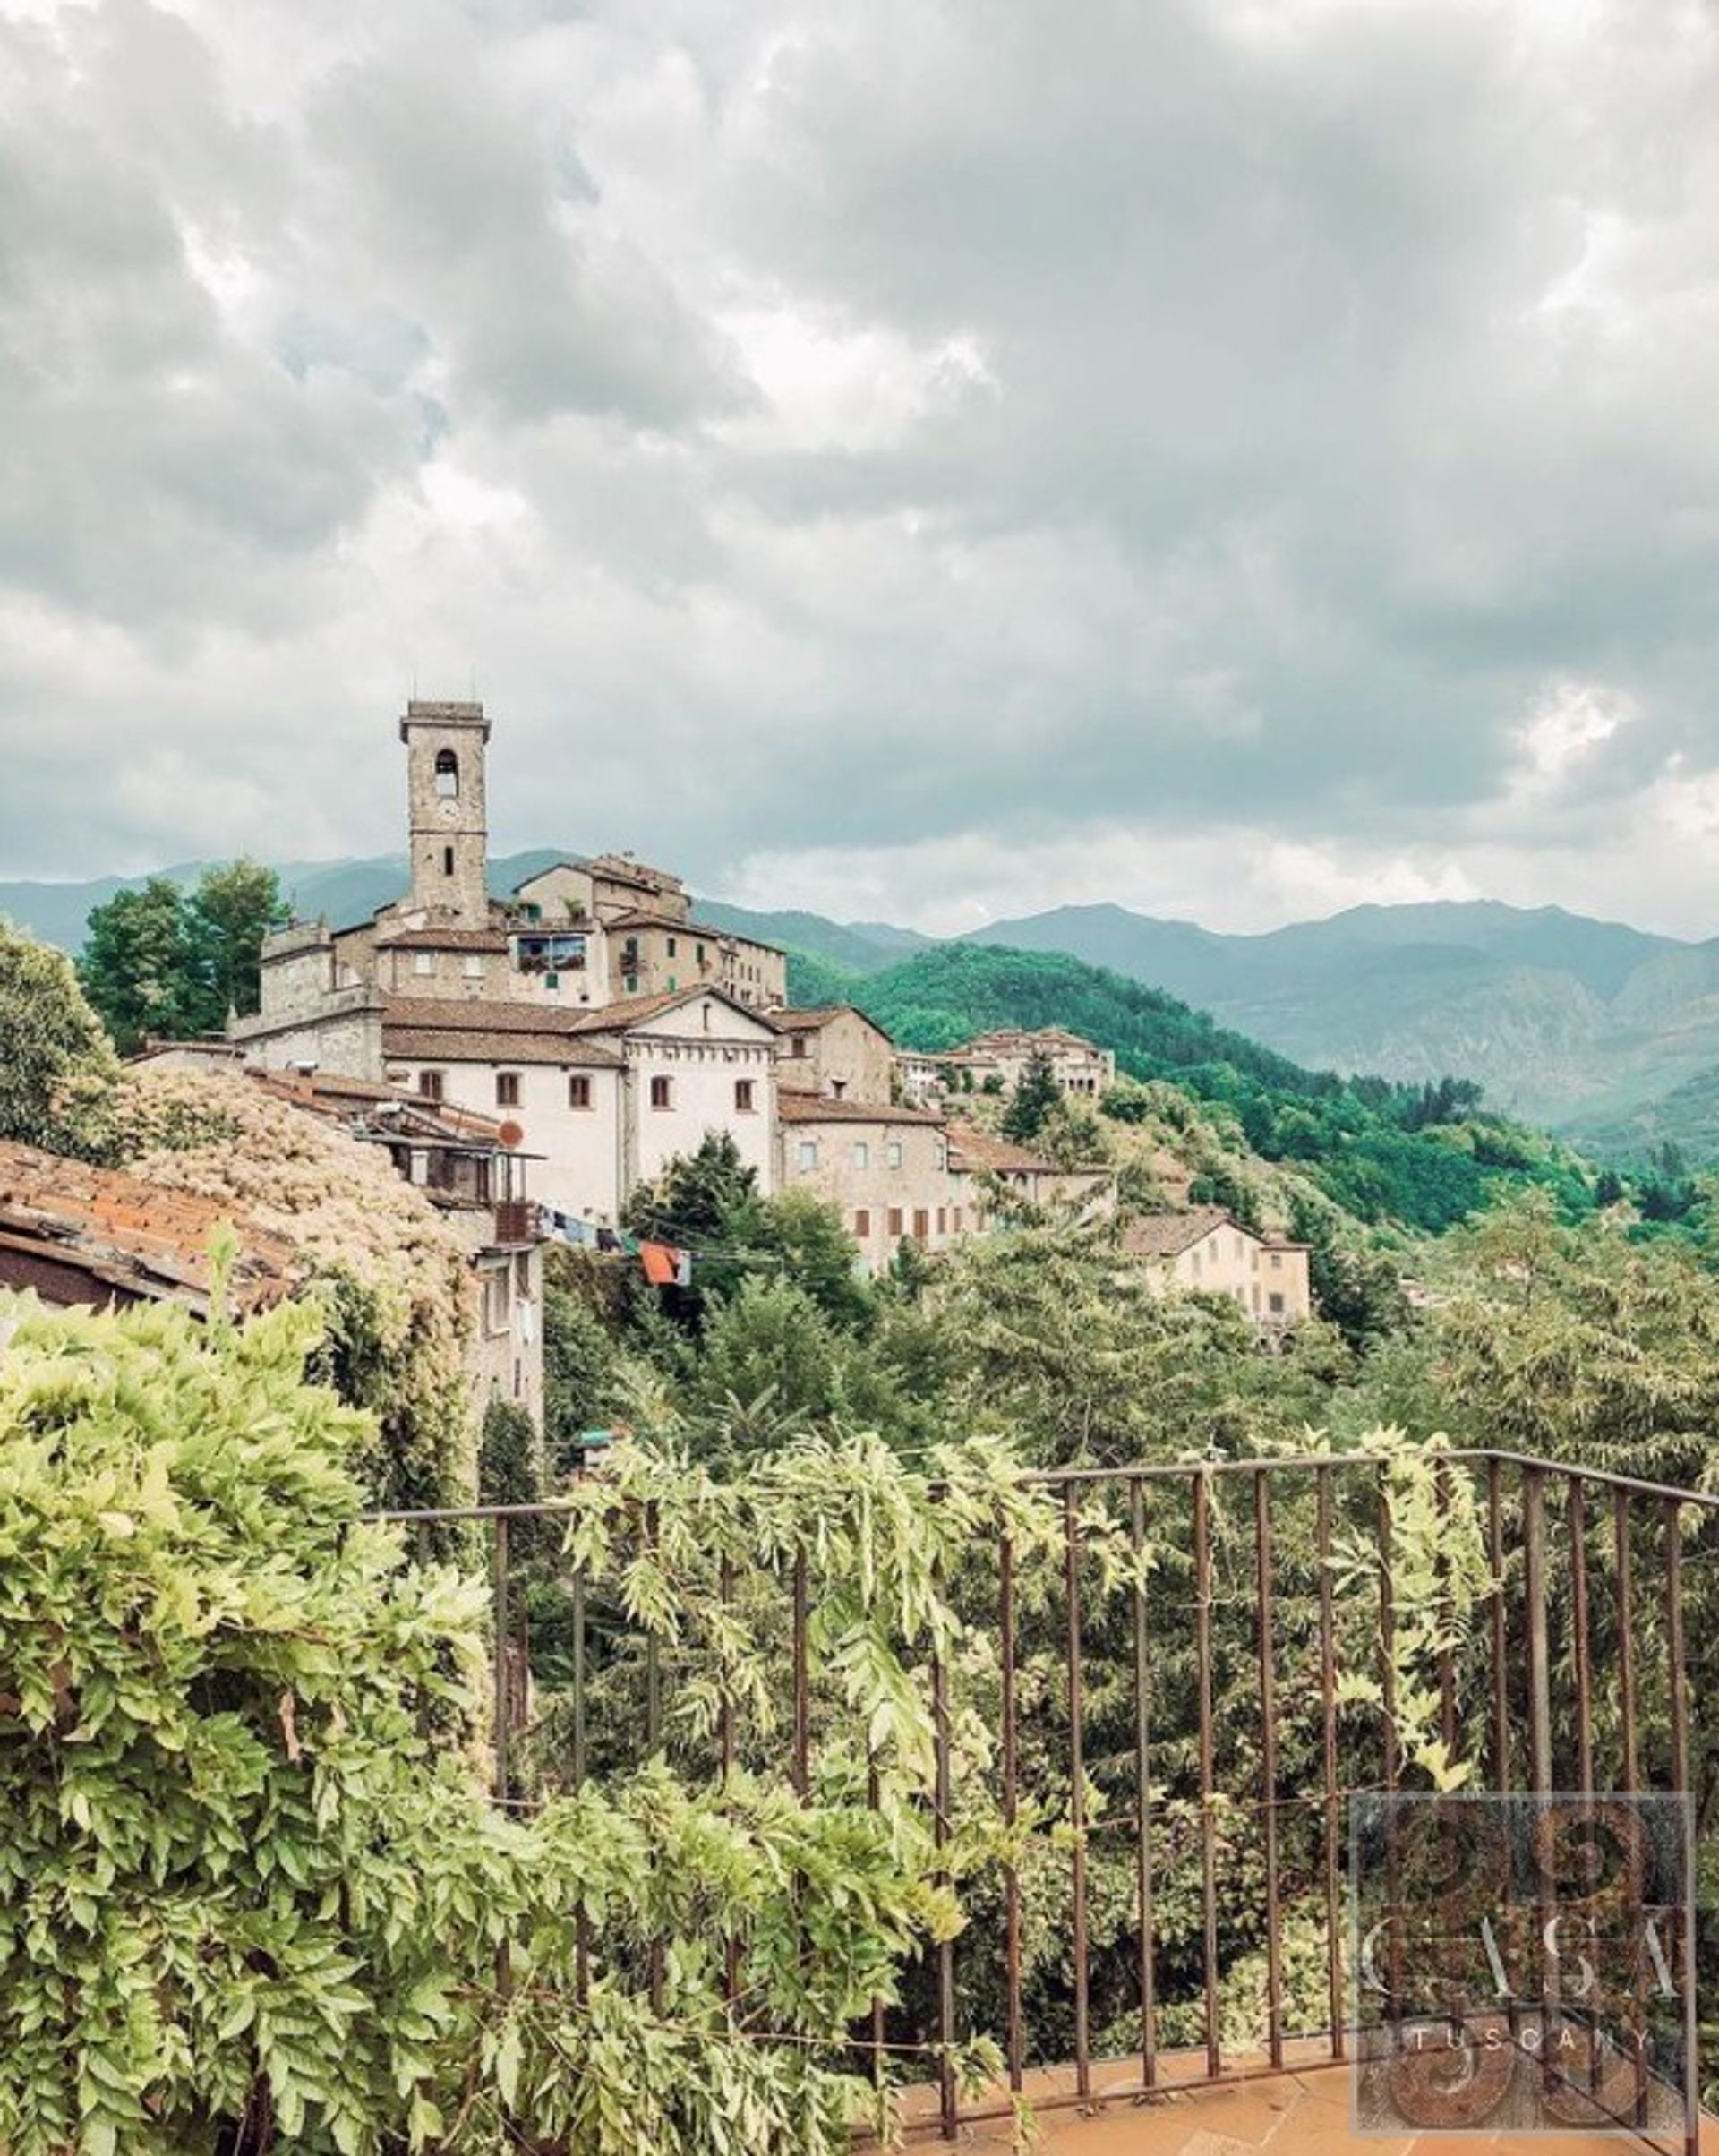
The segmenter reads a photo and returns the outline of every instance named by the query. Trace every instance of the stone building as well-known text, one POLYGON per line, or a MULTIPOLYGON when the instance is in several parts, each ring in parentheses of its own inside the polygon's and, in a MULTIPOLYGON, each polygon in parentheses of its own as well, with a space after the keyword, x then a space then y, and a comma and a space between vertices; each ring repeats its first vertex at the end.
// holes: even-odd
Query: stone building
POLYGON ((1229 1296, 1265 1330, 1279 1330, 1310 1316, 1313 1309, 1307 1245, 1255 1234, 1222 1209, 1204 1206, 1180 1212, 1148 1215, 1130 1222, 1123 1231, 1125 1253, 1142 1266, 1150 1281, 1161 1292, 1200 1291, 1229 1296))
POLYGON ((1116 1055, 1062 1027, 1049 1027, 1033 1031, 999 1028, 935 1057, 945 1091, 1015 1091, 1034 1057, 1044 1057, 1060 1090, 1068 1094, 1094 1098, 1116 1082, 1116 1055))
POLYGON ((804 1185, 833 1206, 858 1244, 868 1271, 886 1268, 905 1238, 928 1250, 938 1250, 978 1226, 950 1171, 948 1139, 941 1116, 902 1105, 829 1097, 784 1088, 778 1096, 782 1185, 804 1185))
POLYGON ((891 1038, 880 1025, 851 1005, 811 1008, 777 1008, 770 1014, 783 1036, 778 1069, 778 1083, 781 1090, 850 1100, 889 1104, 895 1099, 895 1054, 891 1038))

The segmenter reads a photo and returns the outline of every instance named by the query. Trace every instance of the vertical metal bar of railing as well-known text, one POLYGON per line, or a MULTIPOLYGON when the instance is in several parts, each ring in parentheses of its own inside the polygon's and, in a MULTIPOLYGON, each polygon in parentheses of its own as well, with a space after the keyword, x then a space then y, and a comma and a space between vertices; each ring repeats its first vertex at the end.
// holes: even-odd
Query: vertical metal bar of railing
POLYGON ((1086 1831, 1087 1816, 1084 1761, 1082 1638, 1080 1597, 1081 1525, 1075 1484, 1071 1479, 1064 1484, 1065 1584, 1066 1610, 1066 1673, 1068 1698, 1073 2005, 1076 2087, 1079 2095, 1087 2096, 1090 2089, 1089 1925, 1086 1831))
POLYGON ((1552 1793, 1553 1784, 1548 1626, 1544 1541, 1544 1483, 1542 1469, 1532 1467, 1524 1469, 1521 1493, 1524 1561, 1524 1613, 1527 1636, 1529 1745, 1532 1792, 1542 1797, 1552 1793))
POLYGON ((1201 1827, 1204 2035, 1209 2075, 1215 2079, 1222 2073, 1218 1998, 1219 1978, 1215 1826, 1213 1813, 1215 1779, 1211 1647, 1212 1590, 1210 1518, 1210 1476, 1200 1470, 1193 1481, 1196 1678, 1198 1698, 1199 1801, 1201 1827))
POLYGON ((1628 1493, 1621 1487, 1613 1492, 1614 1582, 1618 1660, 1621 1770, 1624 1792, 1634 1792, 1640 1787, 1636 1707, 1632 1536, 1628 1493))
POLYGON ((1272 1540, 1270 1504, 1269 1469, 1261 1468, 1253 1476, 1256 1599, 1261 1732, 1261 1797, 1266 1912, 1268 2057, 1273 2068, 1283 2065, 1281 1919, 1279 1856, 1272 1540))
POLYGON ((1570 1547, 1571 1649, 1576 1696, 1577 1725, 1576 1732, 1578 1783, 1585 1798, 1594 1793, 1594 1762, 1591 1638, 1588 1578, 1587 1520, 1584 1480, 1578 1471, 1569 1477, 1567 1514, 1570 1547))
POLYGON ((1150 1670, 1148 1603, 1144 1575, 1145 1550, 1144 1486, 1137 1475, 1129 1484, 1130 1542, 1136 1569, 1133 1594, 1133 1690, 1135 1751, 1137 1964, 1142 2083, 1150 2090, 1157 2082, 1154 1878, 1150 1743, 1150 1670))
POLYGON ((493 1790, 498 1801, 505 1805, 509 1796, 509 1706, 508 1653, 510 1621, 509 1542, 509 1519, 499 1515, 492 1521, 492 1615, 493 1636, 493 1790))
MULTIPOLYGON (((1672 1789, 1691 1805, 1689 1712, 1680 1503, 1672 1498, 1660 1506, 1665 1545, 1665 1599, 1672 1789)), ((1684 2135, 1686 2156, 1697 2156, 1699 2139, 1698 2097, 1699 2083, 1696 1945, 1692 1921, 1695 1854, 1691 1821, 1685 1828, 1684 1860, 1689 1879, 1686 1906, 1680 1918, 1684 2062, 1684 2135)))
POLYGON ((807 1554, 803 1547, 797 1549, 792 1570, 791 1596, 792 1731, 791 1773, 795 1792, 804 1801, 809 1791, 809 1658, 808 1638, 809 1597, 807 1554))
MULTIPOLYGON (((724 1668, 719 1692, 718 1729, 720 1770, 724 1789, 730 1784, 737 1765, 737 1727, 734 1693, 724 1668)), ((740 1993, 740 1941, 731 1925, 723 1937, 723 1988, 725 2003, 732 2009, 740 1993)), ((719 1562, 719 1602, 724 1621, 732 1617, 736 1588, 735 1570, 732 1558, 725 1553, 719 1562)))
POLYGON ((1334 1596, 1332 1575, 1332 1469, 1322 1465, 1316 1471, 1316 1560, 1318 1570, 1319 1624, 1324 1816, 1323 1873, 1327 1940, 1328 2004, 1331 2055, 1335 2061, 1345 2058, 1346 2043, 1339 1869, 1340 1796, 1338 1766, 1334 1596))
POLYGON ((1388 1465, 1380 1468, 1376 1497, 1376 1538, 1379 1555, 1379 1604, 1378 1643, 1382 1729, 1382 1775, 1386 1792, 1395 1792, 1400 1773, 1396 1715, 1395 1620, 1391 1510, 1388 1465))
MULTIPOLYGON (((954 2062, 955 2033, 955 1985, 953 1940, 945 1937, 936 1946, 936 1972, 939 2118, 943 2139, 954 2141, 958 2127, 957 2092, 954 2062)), ((934 1740, 934 1840, 941 1858, 950 1840, 952 1802, 950 1722, 945 1660, 939 1644, 934 1650, 931 1665, 934 1740)), ((944 1886, 949 1884, 946 1871, 940 1874, 944 1886)))
MULTIPOLYGON (((1013 1830, 1018 1818, 1018 1733, 1013 1544, 1005 1535, 999 1553, 999 1650, 1001 1660, 1001 1758, 1003 1816, 1005 1827, 1013 1830)), ((1006 2053, 1011 2090, 1019 2094, 1022 2085, 1024 2065, 1022 1968, 1022 1914, 1019 1872, 1012 1853, 1004 1876, 1006 2039, 1006 2053)))
POLYGON ((1507 1647, 1501 1462, 1490 1458, 1486 1460, 1488 1561, 1492 1583, 1489 1602, 1492 1693, 1492 1769, 1494 1790, 1502 1795, 1512 1788, 1509 1703, 1506 1659, 1507 1647))

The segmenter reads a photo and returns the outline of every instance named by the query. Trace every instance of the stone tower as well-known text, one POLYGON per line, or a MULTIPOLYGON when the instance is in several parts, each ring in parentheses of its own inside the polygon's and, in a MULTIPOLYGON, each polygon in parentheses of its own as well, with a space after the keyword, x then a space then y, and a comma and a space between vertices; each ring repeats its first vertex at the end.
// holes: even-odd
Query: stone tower
POLYGON ((480 929, 488 926, 485 750, 491 730, 480 702, 433 702, 413 699, 400 722, 400 736, 407 749, 411 879, 409 908, 427 911, 440 926, 480 929))

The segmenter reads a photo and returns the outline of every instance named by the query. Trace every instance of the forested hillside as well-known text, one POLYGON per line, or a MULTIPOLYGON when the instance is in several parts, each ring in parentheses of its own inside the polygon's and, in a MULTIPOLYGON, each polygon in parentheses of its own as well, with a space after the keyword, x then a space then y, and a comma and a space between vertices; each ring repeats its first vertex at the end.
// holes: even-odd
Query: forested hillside
POLYGON ((1200 1099, 1233 1110, 1252 1150, 1267 1160, 1294 1163, 1343 1208, 1367 1222, 1390 1221, 1440 1233, 1505 1189, 1539 1184, 1551 1189, 1567 1212, 1585 1211, 1593 1205, 1594 1172, 1551 1138, 1483 1112, 1475 1086, 1455 1080, 1415 1085, 1309 1071, 1162 992, 1056 954, 954 944, 937 946, 880 973, 849 983, 848 993, 904 1046, 940 1050, 989 1027, 1065 1025, 1116 1051, 1120 1070, 1137 1080, 1169 1079, 1200 1099))

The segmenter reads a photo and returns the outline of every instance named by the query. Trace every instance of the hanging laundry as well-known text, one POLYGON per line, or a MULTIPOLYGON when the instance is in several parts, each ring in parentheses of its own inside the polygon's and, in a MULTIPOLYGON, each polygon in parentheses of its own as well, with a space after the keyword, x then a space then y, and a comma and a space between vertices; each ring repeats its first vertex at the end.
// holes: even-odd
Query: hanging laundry
POLYGON ((639 1253, 646 1279, 654 1286, 664 1287, 676 1285, 680 1262, 684 1254, 667 1246, 645 1241, 639 1247, 639 1253))
POLYGON ((673 1253, 677 1259, 675 1283, 678 1287, 689 1288, 692 1280, 693 1253, 680 1249, 673 1253))

